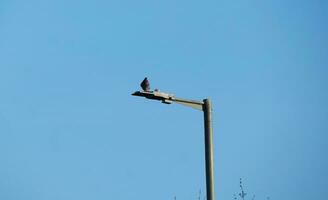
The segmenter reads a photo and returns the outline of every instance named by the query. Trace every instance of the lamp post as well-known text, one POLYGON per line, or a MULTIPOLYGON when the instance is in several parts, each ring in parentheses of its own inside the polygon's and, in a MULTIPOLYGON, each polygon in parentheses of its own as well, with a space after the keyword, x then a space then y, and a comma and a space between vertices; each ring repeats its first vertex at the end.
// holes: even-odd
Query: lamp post
POLYGON ((206 181, 206 190, 207 200, 215 200, 214 184, 213 151, 213 145, 212 112, 212 108, 210 99, 205 99, 202 101, 187 100, 185 99, 177 98, 172 94, 161 92, 157 90, 153 91, 136 91, 131 95, 148 98, 146 99, 158 100, 166 104, 170 104, 174 102, 180 104, 199 110, 203 111, 204 115, 204 133, 205 143, 205 159, 206 181))

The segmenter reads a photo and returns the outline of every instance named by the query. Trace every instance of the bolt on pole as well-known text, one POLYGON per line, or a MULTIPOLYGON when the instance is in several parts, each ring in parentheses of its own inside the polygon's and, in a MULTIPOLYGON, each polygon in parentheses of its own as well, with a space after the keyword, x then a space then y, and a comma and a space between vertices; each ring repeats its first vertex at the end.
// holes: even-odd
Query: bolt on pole
POLYGON ((210 99, 205 99, 203 100, 204 104, 203 107, 204 115, 204 119, 205 139, 205 158, 206 178, 206 190, 207 200, 215 200, 214 185, 214 174, 213 153, 213 139, 212 118, 212 107, 210 99))

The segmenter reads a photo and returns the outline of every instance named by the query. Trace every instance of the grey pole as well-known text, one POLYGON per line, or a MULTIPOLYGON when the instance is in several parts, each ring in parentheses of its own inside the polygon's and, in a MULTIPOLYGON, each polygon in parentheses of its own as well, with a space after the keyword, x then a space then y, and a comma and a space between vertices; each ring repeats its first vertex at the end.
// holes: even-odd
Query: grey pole
POLYGON ((205 145, 205 159, 206 181, 206 192, 207 200, 215 200, 214 184, 213 151, 213 141, 212 118, 212 107, 210 99, 204 99, 203 101, 199 101, 189 100, 177 98, 174 95, 162 92, 156 91, 136 91, 131 95, 144 97, 150 99, 162 101, 162 103, 169 104, 173 102, 197 109, 198 110, 202 110, 204 113, 205 145))
POLYGON ((206 178, 206 188, 207 200, 215 200, 214 186, 214 182, 213 153, 213 139, 212 118, 212 107, 210 99, 204 99, 203 102, 204 102, 203 106, 204 116, 205 139, 205 158, 206 178))

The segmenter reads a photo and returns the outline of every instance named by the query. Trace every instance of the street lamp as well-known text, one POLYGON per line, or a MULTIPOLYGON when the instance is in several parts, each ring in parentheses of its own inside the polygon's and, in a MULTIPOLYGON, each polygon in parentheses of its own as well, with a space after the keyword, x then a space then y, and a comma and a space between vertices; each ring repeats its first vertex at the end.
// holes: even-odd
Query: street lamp
POLYGON ((204 115, 204 128, 205 132, 204 136, 205 140, 205 159, 206 181, 206 190, 207 200, 215 200, 214 185, 214 179, 213 156, 213 136, 212 131, 213 133, 212 126, 212 108, 210 99, 205 99, 202 101, 187 100, 185 99, 177 98, 172 94, 164 93, 156 89, 153 91, 148 90, 144 91, 136 91, 131 95, 143 97, 153 100, 158 100, 166 104, 170 104, 174 102, 180 104, 199 110, 203 111, 204 115))

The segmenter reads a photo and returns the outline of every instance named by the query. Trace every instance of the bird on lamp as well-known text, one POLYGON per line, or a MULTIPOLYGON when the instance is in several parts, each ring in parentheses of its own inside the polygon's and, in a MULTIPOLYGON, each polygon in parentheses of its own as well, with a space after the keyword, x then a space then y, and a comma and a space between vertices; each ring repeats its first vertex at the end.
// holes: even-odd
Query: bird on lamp
POLYGON ((140 85, 143 91, 150 91, 150 84, 146 76, 143 81, 142 81, 140 85))

